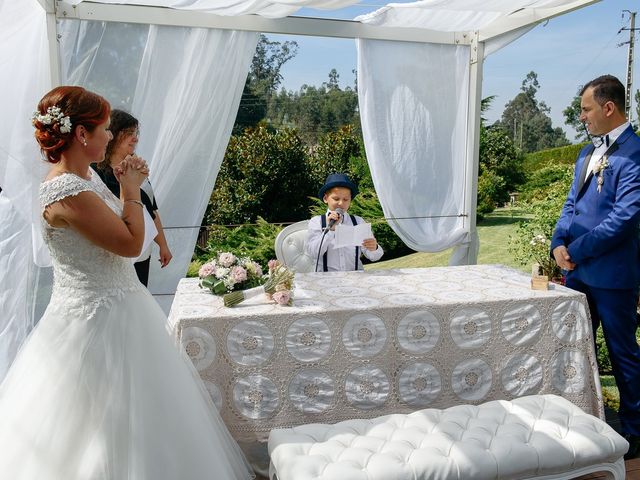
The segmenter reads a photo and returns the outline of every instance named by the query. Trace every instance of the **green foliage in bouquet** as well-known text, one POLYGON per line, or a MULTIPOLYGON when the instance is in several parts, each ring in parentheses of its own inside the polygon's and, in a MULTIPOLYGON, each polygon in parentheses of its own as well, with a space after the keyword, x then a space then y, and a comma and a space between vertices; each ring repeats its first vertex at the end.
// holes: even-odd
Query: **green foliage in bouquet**
POLYGON ((199 268, 200 287, 209 289, 213 294, 220 295, 236 290, 240 290, 255 287, 260 285, 264 282, 262 270, 261 266, 248 257, 239 257, 229 252, 220 252, 212 259, 199 268))

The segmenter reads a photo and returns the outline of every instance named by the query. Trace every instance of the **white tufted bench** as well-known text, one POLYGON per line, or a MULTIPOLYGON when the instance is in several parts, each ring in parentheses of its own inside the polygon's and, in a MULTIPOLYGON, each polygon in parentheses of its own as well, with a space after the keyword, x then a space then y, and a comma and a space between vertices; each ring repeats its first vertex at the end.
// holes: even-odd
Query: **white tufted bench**
POLYGON ((414 480, 569 479, 592 472, 607 471, 609 478, 624 480, 625 472, 623 457, 628 448, 628 442, 603 421, 586 413, 565 399, 554 395, 536 395, 509 401, 493 401, 478 406, 462 405, 443 410, 426 409, 407 414, 394 414, 368 420, 347 420, 334 425, 312 424, 292 428, 271 430, 268 443, 271 480, 414 480))

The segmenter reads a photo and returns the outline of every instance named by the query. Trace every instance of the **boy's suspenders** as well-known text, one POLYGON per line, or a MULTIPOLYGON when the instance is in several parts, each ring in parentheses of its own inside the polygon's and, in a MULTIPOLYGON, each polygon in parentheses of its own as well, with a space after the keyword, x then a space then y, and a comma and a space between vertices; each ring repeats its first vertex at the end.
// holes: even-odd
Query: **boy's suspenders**
MULTIPOLYGON (((323 256, 323 271, 328 273, 328 252, 325 252, 323 256)), ((356 246, 355 249, 355 271, 359 270, 358 269, 358 262, 360 254, 360 247, 356 246)), ((321 221, 321 228, 324 230, 326 227, 326 215, 320 215, 321 221)), ((349 213, 353 226, 357 225, 357 221, 355 216, 349 213)))

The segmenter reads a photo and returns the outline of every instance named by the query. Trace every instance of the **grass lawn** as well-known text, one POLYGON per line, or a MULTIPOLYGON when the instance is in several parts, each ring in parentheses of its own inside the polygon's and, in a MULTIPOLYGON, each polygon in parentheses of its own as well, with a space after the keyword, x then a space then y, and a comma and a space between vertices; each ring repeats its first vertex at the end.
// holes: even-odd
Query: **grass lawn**
MULTIPOLYGON (((527 218, 523 212, 516 208, 501 208, 486 216, 478 225, 478 232, 480 240, 480 246, 478 258, 478 264, 502 264, 529 272, 531 267, 518 264, 508 250, 509 236, 515 234, 517 224, 527 218)), ((377 262, 367 265, 365 269, 384 269, 447 266, 453 249, 448 249, 442 252, 432 253, 416 253, 390 260, 377 262)))

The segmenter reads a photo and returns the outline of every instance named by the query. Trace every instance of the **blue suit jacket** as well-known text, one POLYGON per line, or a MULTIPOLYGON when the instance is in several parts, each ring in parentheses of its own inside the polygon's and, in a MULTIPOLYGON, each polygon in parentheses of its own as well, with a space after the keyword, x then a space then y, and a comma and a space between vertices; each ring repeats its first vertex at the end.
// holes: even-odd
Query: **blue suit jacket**
POLYGON ((640 219, 640 139, 629 126, 607 150, 609 166, 603 171, 604 181, 601 192, 597 192, 597 178, 592 174, 582 183, 594 146, 589 144, 582 150, 576 163, 573 183, 556 226, 551 243, 551 250, 560 245, 565 245, 576 268, 568 273, 568 278, 573 278, 595 288, 628 289, 637 288, 640 280, 639 224, 640 219))

